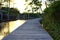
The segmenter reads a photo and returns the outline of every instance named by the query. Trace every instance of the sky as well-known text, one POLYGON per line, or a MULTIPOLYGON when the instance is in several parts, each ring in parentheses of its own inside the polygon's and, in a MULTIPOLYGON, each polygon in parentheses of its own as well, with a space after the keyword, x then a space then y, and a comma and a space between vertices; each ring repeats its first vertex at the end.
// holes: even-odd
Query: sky
POLYGON ((18 11, 19 9, 21 13, 24 12, 25 6, 24 4, 26 3, 25 0, 17 0, 19 1, 16 0, 14 1, 15 3, 14 7, 17 7, 18 11))
MULTIPOLYGON (((15 2, 15 5, 19 11, 20 10, 20 13, 22 13, 27 10, 24 10, 26 8, 26 6, 28 6, 28 11, 29 9, 31 10, 31 7, 27 5, 30 2, 32 1, 30 0, 26 3, 25 0, 19 0, 18 1, 16 0, 14 1, 15 2), (26 5, 25 4, 26 4, 26 5)), ((42 0, 42 10, 44 10, 46 7, 45 7, 45 2, 46 0, 42 0)))
MULTIPOLYGON (((30 2, 32 1, 30 0, 27 2, 24 1, 26 0, 15 0, 10 3, 11 4, 10 7, 13 7, 18 9, 20 13, 27 12, 28 9, 29 11, 30 9, 31 11, 30 12, 33 10, 30 8, 32 7, 28 6, 29 1, 30 2), (27 10, 25 10, 26 7, 27 9, 27 10)), ((47 0, 42 0, 42 5, 41 7, 43 11, 46 7, 45 4, 45 2, 47 0)), ((5 1, 5 6, 7 4, 5 1)), ((41 1, 41 0, 40 0, 40 1, 41 1)))

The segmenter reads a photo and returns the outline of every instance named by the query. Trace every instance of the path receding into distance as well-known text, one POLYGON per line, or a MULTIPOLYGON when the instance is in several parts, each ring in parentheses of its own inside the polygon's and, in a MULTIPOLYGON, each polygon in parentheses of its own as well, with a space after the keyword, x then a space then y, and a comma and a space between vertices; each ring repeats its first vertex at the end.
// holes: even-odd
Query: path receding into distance
POLYGON ((42 20, 40 18, 36 18, 36 19, 27 20, 26 23, 25 23, 21 26, 8 35, 1 40, 54 40, 52 38, 45 30, 41 25, 39 22, 39 20, 42 20))

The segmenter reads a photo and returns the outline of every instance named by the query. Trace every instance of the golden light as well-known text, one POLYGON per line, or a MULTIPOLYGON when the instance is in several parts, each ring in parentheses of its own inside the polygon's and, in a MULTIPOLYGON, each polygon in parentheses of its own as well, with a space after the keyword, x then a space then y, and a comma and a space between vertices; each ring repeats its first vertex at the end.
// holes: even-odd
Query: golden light
POLYGON ((14 0, 15 3, 14 6, 15 7, 21 12, 19 13, 23 13, 25 8, 25 4, 24 6, 25 2, 26 4, 25 0, 14 0))
POLYGON ((8 25, 9 27, 9 31, 10 33, 17 29, 18 28, 26 22, 26 20, 16 20, 16 21, 4 22, 1 24, 6 28, 3 28, 2 33, 4 34, 0 35, 0 40, 2 40, 4 37, 4 35, 5 37, 7 32, 8 34, 8 25), (9 26, 8 24, 9 22, 9 26))
POLYGON ((9 28, 11 29, 9 29, 11 33, 13 31, 22 25, 27 21, 25 20, 15 20, 17 21, 13 21, 9 22, 9 28))
POLYGON ((47 0, 42 0, 42 6, 41 7, 43 11, 46 7, 45 2, 47 0))

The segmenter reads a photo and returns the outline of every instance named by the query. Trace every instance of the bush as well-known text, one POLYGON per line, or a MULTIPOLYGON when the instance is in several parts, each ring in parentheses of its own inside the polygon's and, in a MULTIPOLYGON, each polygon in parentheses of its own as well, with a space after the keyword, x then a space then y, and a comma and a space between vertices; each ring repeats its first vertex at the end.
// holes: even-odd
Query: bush
POLYGON ((44 27, 51 35, 54 39, 55 40, 60 40, 60 17, 59 19, 60 15, 60 1, 56 1, 52 3, 49 7, 44 10, 43 18, 42 22, 44 27))
POLYGON ((20 19, 29 19, 40 18, 41 16, 41 14, 39 13, 24 13, 20 14, 20 19))
MULTIPOLYGON (((3 15, 3 17, 2 20, 0 20, 1 22, 4 22, 4 21, 10 21, 10 20, 13 21, 13 20, 16 20, 17 16, 20 14, 19 11, 16 9, 15 8, 9 8, 9 7, 2 7, 1 10, 0 10, 3 15), (9 15, 9 20, 8 20, 8 15, 9 15), (10 13, 8 14, 8 13, 10 13)), ((0 15, 0 16, 2 16, 0 15)), ((1 18, 0 19, 1 19, 1 18)))
POLYGON ((18 15, 19 13, 19 11, 15 8, 3 7, 0 9, 3 10, 3 14, 5 14, 9 13, 9 15, 18 15))

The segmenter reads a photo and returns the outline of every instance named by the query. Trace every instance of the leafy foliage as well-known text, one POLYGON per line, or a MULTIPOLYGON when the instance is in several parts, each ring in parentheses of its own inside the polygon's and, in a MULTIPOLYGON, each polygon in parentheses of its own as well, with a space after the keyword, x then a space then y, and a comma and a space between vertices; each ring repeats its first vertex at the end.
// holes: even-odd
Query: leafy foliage
POLYGON ((35 0, 34 3, 36 6, 41 6, 41 4, 42 6, 41 1, 35 0))
MULTIPOLYGON (((32 11, 33 14, 35 10, 36 12, 40 7, 41 9, 41 5, 42 7, 41 1, 37 0, 33 0, 27 5, 31 5, 32 11), (35 7, 32 6, 35 5, 35 7)), ((29 0, 24 0, 27 2, 29 0)))
POLYGON ((26 16, 24 17, 30 17, 27 19, 37 18, 41 17, 41 14, 39 13, 33 13, 35 14, 31 13, 24 13, 22 14, 26 16))
POLYGON ((54 39, 55 40, 60 40, 60 31, 59 33, 60 29, 60 17, 59 19, 60 15, 60 1, 56 1, 52 3, 49 7, 44 10, 43 18, 42 22, 45 29, 51 34, 54 39))
POLYGON ((2 17, 3 17, 2 21, 0 18, 1 23, 3 21, 8 21, 8 16, 9 18, 9 20, 16 20, 17 16, 20 14, 18 10, 13 8, 6 7, 2 7, 1 10, 1 11, 3 15, 2 17))
POLYGON ((15 15, 19 14, 19 11, 17 9, 13 8, 6 7, 2 7, 1 10, 3 10, 3 14, 6 13, 6 14, 9 13, 9 15, 14 15, 15 13, 15 15))

